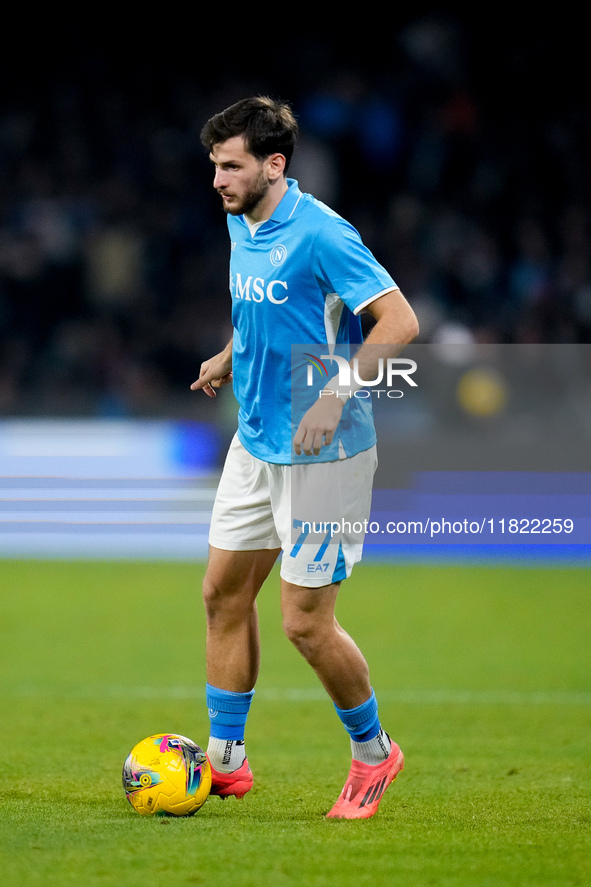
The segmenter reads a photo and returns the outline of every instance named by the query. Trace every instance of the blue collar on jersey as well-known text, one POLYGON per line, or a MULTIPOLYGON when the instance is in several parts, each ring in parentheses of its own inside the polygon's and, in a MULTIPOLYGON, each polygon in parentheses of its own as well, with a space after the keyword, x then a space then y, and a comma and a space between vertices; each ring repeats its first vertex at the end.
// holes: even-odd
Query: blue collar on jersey
POLYGON ((292 215, 301 198, 302 194, 299 188, 297 180, 287 178, 288 189, 275 209, 268 221, 272 220, 278 222, 282 222, 288 220, 292 215))

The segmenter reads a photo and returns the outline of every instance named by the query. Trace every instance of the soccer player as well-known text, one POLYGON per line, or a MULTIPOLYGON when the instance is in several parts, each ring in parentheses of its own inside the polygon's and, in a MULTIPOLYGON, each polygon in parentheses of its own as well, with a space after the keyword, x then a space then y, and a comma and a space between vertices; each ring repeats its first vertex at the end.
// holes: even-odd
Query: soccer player
MULTIPOLYGON (((289 105, 262 96, 245 98, 208 120, 200 135, 214 167, 214 185, 227 216, 231 248, 230 273, 233 337, 221 353, 204 362, 192 388, 215 398, 217 389, 232 381, 239 407, 238 428, 227 455, 212 514, 209 557, 203 588, 207 625, 206 641, 207 703, 210 720, 208 753, 213 773, 212 795, 243 797, 254 784, 244 745, 245 726, 260 666, 256 597, 281 552, 281 604, 285 634, 317 673, 350 737, 352 756, 350 774, 328 818, 367 818, 375 813, 384 791, 403 766, 403 754, 382 727, 365 657, 335 618, 335 604, 340 584, 361 556, 362 540, 344 535, 324 546, 321 564, 313 557, 317 546, 292 542, 291 493, 295 470, 302 461, 317 473, 318 483, 340 483, 355 519, 368 518, 376 459, 373 420, 351 421, 347 413, 357 402, 354 388, 341 392, 334 379, 304 413, 293 435, 290 399, 290 348, 294 343, 356 344, 360 379, 375 379, 379 356, 394 356, 419 333, 416 316, 389 273, 378 263, 352 226, 286 176, 296 141, 298 124, 289 105), (376 322, 363 345, 359 314, 366 309, 376 322)), ((380 187, 379 176, 368 187, 380 187)))

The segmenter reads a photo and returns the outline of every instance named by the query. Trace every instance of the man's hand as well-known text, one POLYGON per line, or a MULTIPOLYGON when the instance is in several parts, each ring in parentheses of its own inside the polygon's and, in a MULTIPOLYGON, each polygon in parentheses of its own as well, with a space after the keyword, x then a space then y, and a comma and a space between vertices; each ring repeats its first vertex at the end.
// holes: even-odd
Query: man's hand
POLYGON ((339 423, 344 404, 332 391, 330 395, 321 397, 309 408, 303 417, 294 438, 294 448, 297 455, 301 455, 302 451, 307 455, 319 455, 323 445, 327 446, 332 443, 336 429, 339 423))
POLYGON ((189 387, 195 391, 201 389, 210 397, 217 397, 215 390, 232 381, 232 350, 230 345, 223 351, 208 360, 203 362, 200 369, 199 378, 189 387))

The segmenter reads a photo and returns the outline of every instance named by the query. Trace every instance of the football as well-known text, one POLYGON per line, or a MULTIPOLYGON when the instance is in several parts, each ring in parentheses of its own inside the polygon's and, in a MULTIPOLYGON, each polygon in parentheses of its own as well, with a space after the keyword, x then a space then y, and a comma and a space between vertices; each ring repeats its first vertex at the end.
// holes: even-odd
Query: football
POLYGON ((207 799, 211 786, 211 767, 205 753, 195 742, 181 735, 164 733, 151 736, 138 743, 131 751, 124 763, 122 777, 125 794, 133 809, 141 815, 191 816, 201 808, 207 799))

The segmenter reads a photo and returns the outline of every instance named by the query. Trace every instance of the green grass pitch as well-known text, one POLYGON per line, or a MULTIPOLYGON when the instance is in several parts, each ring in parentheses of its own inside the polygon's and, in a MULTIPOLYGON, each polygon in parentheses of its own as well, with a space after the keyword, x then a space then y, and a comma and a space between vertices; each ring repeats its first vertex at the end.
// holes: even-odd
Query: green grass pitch
POLYGON ((203 620, 199 592, 203 567, 198 564, 1 562, 0 679, 2 737, 0 761, 0 869, 3 883, 21 887, 32 885, 151 885, 298 885, 348 887, 368 885, 511 887, 591 884, 590 796, 591 676, 591 570, 580 568, 360 565, 341 591, 338 615, 368 657, 383 723, 406 752, 405 770, 387 792, 376 817, 366 822, 330 822, 323 817, 337 796, 349 767, 348 738, 313 674, 281 634, 276 572, 261 592, 259 608, 263 649, 261 674, 247 729, 247 748, 256 786, 243 801, 210 799, 193 819, 140 818, 127 803, 121 785, 122 762, 136 741, 158 731, 180 732, 205 745, 209 731, 204 699, 203 620))

